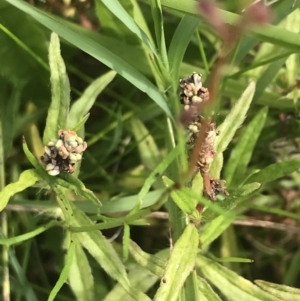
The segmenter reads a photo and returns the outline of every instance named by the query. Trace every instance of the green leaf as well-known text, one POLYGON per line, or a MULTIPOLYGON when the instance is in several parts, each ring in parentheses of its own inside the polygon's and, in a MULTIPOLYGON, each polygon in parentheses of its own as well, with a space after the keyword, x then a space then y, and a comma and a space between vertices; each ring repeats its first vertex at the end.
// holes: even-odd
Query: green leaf
POLYGON ((5 0, 30 15, 39 22, 53 31, 54 31, 67 41, 94 57, 101 62, 118 73, 139 89, 149 95, 149 96, 169 117, 173 118, 169 108, 164 97, 154 84, 129 64, 114 54, 108 49, 97 43, 88 36, 83 35, 66 24, 68 23, 36 8, 20 0, 5 0))
POLYGON ((290 301, 288 300, 295 301, 299 301, 300 299, 300 289, 284 285, 282 285, 265 281, 261 280, 255 280, 255 282, 260 288, 274 296, 280 298, 278 299, 283 300, 290 301))
POLYGON ((186 15, 182 19, 180 23, 177 27, 175 32, 172 38, 168 51, 168 57, 171 64, 171 72, 174 83, 178 84, 179 70, 180 66, 183 60, 184 55, 187 48, 192 38, 192 37, 200 22, 198 17, 194 17, 186 15))
POLYGON ((254 97, 254 101, 257 101, 265 90, 275 77, 284 64, 287 59, 287 57, 282 58, 284 59, 280 59, 276 61, 269 65, 265 71, 260 76, 258 80, 256 85, 256 89, 254 97))
POLYGON ((163 22, 164 24, 164 22, 160 0, 152 0, 150 1, 151 5, 152 17, 153 17, 156 40, 156 43, 158 47, 163 66, 164 71, 170 70, 169 69, 169 62, 166 49, 166 45, 163 22))
POLYGON ((261 184, 256 182, 248 184, 247 184, 238 189, 238 190, 231 192, 230 196, 220 200, 215 204, 214 205, 220 207, 218 208, 222 209, 223 213, 221 213, 213 208, 208 206, 208 207, 204 212, 202 215, 202 219, 205 221, 211 221, 216 215, 216 213, 221 214, 225 214, 226 216, 226 211, 229 210, 233 209, 236 205, 246 199, 246 196, 256 190, 260 188, 261 184))
POLYGON ((162 300, 167 301, 175 301, 178 297, 183 286, 187 278, 193 269, 195 265, 196 256, 198 251, 198 242, 199 244, 198 232, 194 225, 188 224, 183 233, 177 241, 174 246, 169 259, 165 268, 164 274, 161 280, 160 286, 156 293, 154 297, 154 301, 158 301, 162 300))
MULTIPOLYGON (((70 129, 78 133, 78 132, 80 133, 82 131, 82 127, 84 126, 90 115, 90 113, 86 114, 74 127, 70 127, 70 129)), ((79 135, 83 138, 83 136, 84 135, 80 134, 79 135)))
POLYGON ((155 55, 157 55, 156 52, 154 44, 153 46, 150 40, 143 30, 138 26, 134 20, 126 11, 122 6, 119 1, 115 0, 101 0, 101 2, 126 26, 130 29, 130 31, 136 34, 140 40, 144 42, 152 52, 155 55))
MULTIPOLYGON (((188 198, 186 194, 181 190, 175 189, 176 188, 172 189, 170 194, 173 200, 182 211, 188 214, 190 214, 195 210, 197 203, 197 199, 192 198, 188 198)), ((171 189, 174 185, 174 182, 167 177, 165 176, 163 176, 163 181, 166 187, 171 189)))
POLYGON ((272 296, 265 292, 260 289, 255 285, 248 280, 238 275, 238 274, 203 256, 198 255, 196 262, 199 269, 204 277, 211 283, 220 290, 220 291, 228 300, 233 301, 241 301, 239 300, 248 301, 280 301, 280 299, 272 296))
POLYGON ((206 280, 204 278, 198 277, 199 298, 199 300, 204 301, 222 301, 218 296, 213 290, 206 280))
POLYGON ((59 129, 66 129, 67 121, 67 117, 69 112, 70 98, 70 86, 68 77, 66 72, 66 68, 63 60, 60 53, 60 45, 59 38, 56 33, 52 33, 49 48, 49 62, 51 74, 51 79, 50 77, 51 84, 52 98, 50 106, 48 111, 48 115, 46 120, 46 124, 44 132, 43 141, 45 145, 52 139, 54 139, 57 137, 57 133, 59 129))
POLYGON ((71 240, 70 245, 69 245, 64 267, 60 274, 59 278, 51 291, 47 301, 51 301, 54 300, 57 294, 65 282, 67 281, 69 273, 73 260, 75 252, 75 242, 71 240))
MULTIPOLYGON (((98 231, 91 231, 89 232, 79 232, 75 234, 78 240, 84 248, 86 248, 88 251, 102 267, 108 275, 117 280, 130 295, 142 301, 151 301, 146 295, 132 287, 129 281, 127 276, 125 267, 114 249, 104 236, 98 231)), ((74 204, 70 203, 73 213, 74 223, 71 225, 76 227, 84 226, 93 225, 92 221, 86 216, 83 212, 76 208, 74 204)))
POLYGON ((215 146, 218 155, 213 162, 211 166, 211 172, 212 176, 219 178, 220 173, 223 165, 223 158, 222 154, 226 149, 229 144, 232 140, 237 130, 242 124, 246 116, 248 110, 252 101, 255 90, 255 83, 251 82, 241 96, 229 113, 226 117, 223 123, 218 127, 219 133, 216 139, 215 146))
POLYGON ((72 175, 67 173, 64 173, 59 176, 61 177, 55 177, 55 182, 60 185, 66 188, 73 190, 84 197, 88 200, 90 200, 98 207, 102 205, 100 201, 91 190, 87 189, 82 181, 72 175))
POLYGON ((70 129, 74 128, 84 117, 90 110, 94 104, 99 94, 106 88, 108 84, 112 82, 116 74, 114 71, 110 71, 96 79, 87 87, 83 93, 80 98, 75 101, 70 110, 68 117, 67 128, 70 129))
MULTIPOLYGON (((102 1, 95 1, 96 10, 96 14, 98 18, 98 20, 101 25, 101 32, 107 36, 113 37, 117 39, 124 44, 125 43, 134 45, 139 45, 141 41, 140 40, 135 33, 130 30, 123 22, 123 20, 120 20, 115 14, 115 12, 110 11, 102 1)), ((134 11, 132 0, 120 0, 119 2, 126 12, 131 18, 134 18, 134 11)))
POLYGON ((130 241, 129 246, 129 250, 131 255, 136 262, 143 267, 147 269, 155 275, 159 277, 162 277, 164 272, 165 266, 165 262, 155 255, 151 255, 143 251, 136 243, 131 240, 130 241))
POLYGON ((18 181, 10 184, 4 187, 0 193, 0 211, 2 211, 6 206, 9 201, 10 197, 11 197, 17 193, 22 191, 29 187, 34 185, 37 181, 41 180, 41 179, 34 169, 31 169, 24 171, 21 173, 18 181))
POLYGON ((173 149, 172 150, 156 167, 147 178, 144 183, 144 184, 139 193, 138 196, 139 203, 142 203, 142 201, 149 191, 151 187, 155 182, 168 167, 171 164, 178 154, 179 148, 177 147, 173 149))
POLYGON ((218 128, 221 133, 217 136, 216 143, 216 147, 217 153, 222 153, 227 147, 231 141, 236 131, 242 124, 245 118, 251 103, 255 90, 255 83, 252 81, 243 93, 240 98, 235 104, 228 115, 226 117, 224 121, 218 128))
POLYGON ((224 174, 224 178, 228 187, 232 185, 236 186, 240 183, 243 176, 244 176, 245 172, 258 138, 265 123, 267 117, 268 109, 266 106, 265 108, 261 109, 258 113, 249 124, 239 139, 235 147, 232 151, 230 155, 229 159, 225 167, 224 174))
POLYGON ((247 183, 254 182, 258 182, 264 184, 273 181, 282 177, 290 174, 295 171, 297 171, 300 167, 300 161, 296 160, 290 160, 292 161, 288 161, 276 163, 270 165, 266 167, 257 173, 253 174, 247 181, 247 183))
POLYGON ((0 238, 0 245, 4 245, 9 247, 9 246, 20 243, 24 241, 32 238, 44 232, 50 228, 55 226, 60 225, 60 223, 56 221, 52 221, 45 225, 38 227, 34 230, 18 236, 7 238, 0 238))
POLYGON ((79 243, 76 243, 74 257, 70 267, 69 275, 68 280, 69 280, 69 284, 75 296, 77 301, 95 301, 94 290, 94 281, 90 265, 86 255, 82 247, 79 243))
POLYGON ((201 247, 204 249, 224 232, 230 225, 234 220, 235 218, 235 214, 231 212, 227 213, 219 216, 213 220, 206 226, 205 226, 204 230, 202 234, 200 234, 201 247))
MULTIPOLYGON (((129 279, 131 284, 136 288, 144 292, 145 292, 151 288, 157 281, 158 277, 154 275, 146 269, 140 266, 135 267, 129 271, 128 276, 129 279)), ((106 296, 103 300, 104 301, 136 301, 137 299, 132 297, 124 290, 120 284, 116 284, 113 288, 106 296)))
POLYGON ((131 123, 133 135, 138 143, 138 147, 141 159, 143 164, 146 168, 150 170, 154 170, 157 165, 160 161, 161 160, 159 150, 153 138, 150 134, 148 130, 145 126, 139 119, 133 118, 132 117, 131 123))

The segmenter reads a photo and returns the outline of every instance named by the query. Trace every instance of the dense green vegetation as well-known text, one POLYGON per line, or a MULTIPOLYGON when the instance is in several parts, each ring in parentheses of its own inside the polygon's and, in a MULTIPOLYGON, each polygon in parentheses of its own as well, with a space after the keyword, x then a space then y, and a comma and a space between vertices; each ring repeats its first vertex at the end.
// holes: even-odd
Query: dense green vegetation
POLYGON ((222 9, 209 1, 147 0, 44 1, 0 0, 0 143, 1 287, 3 300, 114 301, 134 300, 179 301, 208 300, 259 301, 300 300, 299 247, 300 193, 300 130, 298 106, 299 94, 300 0, 272 1, 251 5, 250 1, 220 1, 222 9))

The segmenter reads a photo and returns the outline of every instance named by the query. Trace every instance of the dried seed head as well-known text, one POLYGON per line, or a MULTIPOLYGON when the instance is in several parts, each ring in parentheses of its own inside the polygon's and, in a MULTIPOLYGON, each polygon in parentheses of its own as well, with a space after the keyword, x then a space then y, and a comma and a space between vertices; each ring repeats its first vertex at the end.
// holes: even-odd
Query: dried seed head
POLYGON ((47 166, 45 168, 49 174, 53 176, 58 175, 62 171, 69 173, 73 173, 75 163, 81 160, 83 151, 87 148, 87 143, 81 138, 77 136, 76 132, 69 130, 58 130, 58 138, 55 140, 51 140, 44 148, 45 154, 41 157, 41 161, 47 166))

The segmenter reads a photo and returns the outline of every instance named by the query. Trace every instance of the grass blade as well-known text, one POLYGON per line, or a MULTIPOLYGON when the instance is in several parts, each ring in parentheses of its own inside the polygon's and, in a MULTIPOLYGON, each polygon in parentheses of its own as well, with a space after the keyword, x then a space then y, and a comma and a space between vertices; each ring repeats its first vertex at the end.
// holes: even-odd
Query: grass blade
POLYGON ((157 56, 155 48, 152 44, 150 40, 143 30, 139 27, 132 17, 131 17, 117 0, 101 0, 102 3, 121 21, 134 33, 138 36, 140 40, 144 42, 152 52, 155 56, 156 54, 157 56))
POLYGON ((192 37, 200 22, 199 18, 186 15, 182 18, 180 23, 177 27, 175 32, 172 38, 168 51, 168 56, 170 63, 171 67, 171 71, 173 82, 177 85, 179 74, 179 69, 182 62, 186 50, 192 38, 192 37))
POLYGON ((118 73, 139 89, 147 94, 169 117, 173 118, 169 108, 164 97, 153 83, 129 64, 113 53, 108 49, 97 43, 87 36, 82 35, 77 31, 68 26, 66 22, 36 8, 31 6, 20 0, 5 0, 31 16, 39 22, 58 34, 66 40, 95 58, 118 73))

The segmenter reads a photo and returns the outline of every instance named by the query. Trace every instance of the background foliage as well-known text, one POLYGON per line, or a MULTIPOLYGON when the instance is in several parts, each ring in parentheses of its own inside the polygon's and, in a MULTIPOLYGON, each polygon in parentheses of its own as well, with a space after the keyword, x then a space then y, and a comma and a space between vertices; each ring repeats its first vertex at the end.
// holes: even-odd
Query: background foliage
MULTIPOLYGON (((179 121, 183 107, 179 103, 178 80, 188 76, 194 71, 203 75, 204 85, 208 85, 223 46, 230 45, 229 40, 222 40, 208 11, 200 17, 200 7, 197 1, 135 1, 42 1, 0 0, 0 112, 1 116, 0 171, 1 244, 2 248, 1 281, 4 300, 45 300, 189 300, 300 300, 299 249, 299 117, 298 109, 299 89, 299 48, 300 0, 272 1, 268 4, 273 17, 268 25, 254 25, 248 28, 232 48, 214 95, 213 117, 220 130, 216 143, 217 156, 212 166, 212 173, 226 180, 229 196, 219 195, 216 204, 202 197, 202 182, 200 174, 187 186, 188 157, 185 148, 185 133, 179 121), (87 142, 88 148, 74 175, 49 176, 37 160, 43 153, 43 145, 53 137, 59 128, 74 128, 87 142), (206 209, 202 215, 195 209, 198 203, 206 209), (22 145, 22 134, 26 140, 22 145)), ((244 1, 222 1, 222 10, 218 11, 226 24, 237 24, 240 13, 251 3, 244 1)))

